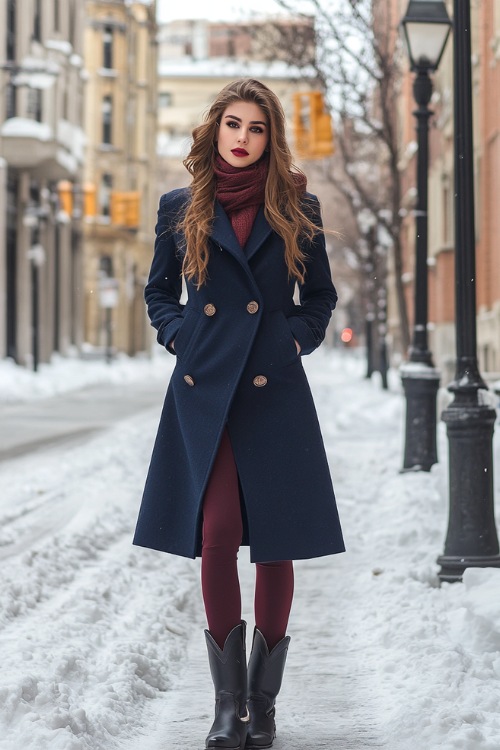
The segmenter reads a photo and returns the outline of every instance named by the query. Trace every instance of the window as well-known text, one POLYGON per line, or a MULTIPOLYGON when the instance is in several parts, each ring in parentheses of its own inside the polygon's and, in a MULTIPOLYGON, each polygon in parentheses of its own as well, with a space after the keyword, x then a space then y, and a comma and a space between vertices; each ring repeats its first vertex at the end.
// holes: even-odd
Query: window
POLYGON ((99 267, 100 276, 111 278, 113 275, 113 264, 112 257, 107 255, 100 256, 99 267))
POLYGON ((17 116, 17 88, 12 82, 8 82, 6 86, 6 118, 8 119, 17 116))
POLYGON ((100 214, 103 216, 109 217, 110 215, 111 193, 113 185, 113 175, 108 173, 102 174, 99 195, 100 214))
POLYGON ((451 186, 451 180, 449 175, 445 174, 442 178, 443 183, 442 188, 442 241, 445 247, 451 245, 453 241, 454 231, 453 223, 454 219, 454 192, 451 186))
POLYGON ((54 0, 54 30, 56 31, 60 31, 60 0, 54 0))
POLYGON ((105 96, 102 101, 102 143, 107 144, 112 144, 112 126, 113 104, 111 96, 105 96))
POLYGON ((39 89, 34 89, 30 88, 28 91, 27 112, 29 117, 30 117, 38 122, 42 122, 42 91, 39 89))
POLYGON ((41 41, 41 0, 35 0, 34 5, 34 12, 33 35, 33 39, 37 41, 41 41))
POLYGON ((70 1, 68 10, 69 14, 68 22, 69 28, 69 40, 74 50, 75 49, 76 31, 76 9, 74 3, 70 1))
POLYGON ((164 108, 172 106, 172 96, 170 92, 160 92, 159 94, 158 103, 158 107, 160 108, 164 108))
POLYGON ((103 33, 103 67, 107 69, 113 68, 113 29, 109 26, 105 26, 103 33))
POLYGON ((8 0, 7 9, 7 33, 6 48, 7 60, 11 61, 15 60, 16 54, 16 0, 8 0))

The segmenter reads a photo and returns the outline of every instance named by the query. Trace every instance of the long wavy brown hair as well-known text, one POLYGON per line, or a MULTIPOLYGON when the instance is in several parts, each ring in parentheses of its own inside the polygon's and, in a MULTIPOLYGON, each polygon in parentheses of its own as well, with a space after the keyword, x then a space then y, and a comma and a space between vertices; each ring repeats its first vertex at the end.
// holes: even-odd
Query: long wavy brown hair
POLYGON ((285 258, 289 274, 300 282, 304 282, 306 256, 300 247, 300 241, 305 238, 311 240, 319 230, 317 226, 307 214, 307 207, 301 198, 306 177, 292 162, 292 157, 285 135, 285 115, 279 99, 265 84, 253 79, 240 79, 229 84, 221 91, 206 114, 203 122, 192 131, 193 143, 189 154, 183 163, 192 176, 191 199, 178 225, 185 238, 185 253, 183 263, 183 273, 199 287, 206 282, 209 257, 209 239, 213 223, 216 192, 216 182, 214 168, 217 153, 216 144, 217 127, 226 108, 236 101, 252 102, 259 106, 266 115, 269 127, 269 167, 265 191, 265 216, 272 229, 283 238, 285 246, 285 258))

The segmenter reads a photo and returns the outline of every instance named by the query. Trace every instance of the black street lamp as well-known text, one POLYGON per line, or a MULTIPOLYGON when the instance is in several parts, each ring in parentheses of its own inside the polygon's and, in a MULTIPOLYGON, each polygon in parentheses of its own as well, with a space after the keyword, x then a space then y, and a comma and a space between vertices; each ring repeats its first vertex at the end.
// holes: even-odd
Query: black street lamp
POLYGON ((416 470, 429 471, 437 461, 436 430, 436 398, 439 385, 439 373, 434 367, 427 337, 428 309, 428 273, 427 262, 428 240, 428 142, 429 120, 433 113, 428 107, 432 94, 432 82, 429 74, 438 68, 449 35, 451 23, 443 0, 410 0, 406 14, 401 23, 408 50, 411 70, 417 74, 413 86, 414 97, 418 107, 415 111, 418 147, 417 164, 417 204, 414 212, 416 229, 415 275, 414 298, 414 321, 412 343, 409 350, 409 362, 401 366, 401 376, 406 398, 406 421, 403 471, 416 470))
POLYGON ((449 485, 450 501, 448 529, 444 552, 437 560, 441 567, 439 576, 442 581, 460 581, 466 567, 500 567, 499 546, 494 514, 492 439, 496 414, 495 409, 485 403, 484 392, 487 388, 479 372, 477 358, 476 329, 474 185, 471 64, 470 0, 454 0, 454 134, 455 204, 456 372, 454 381, 448 387, 454 398, 449 407, 443 411, 442 419, 446 423, 449 442, 449 485))

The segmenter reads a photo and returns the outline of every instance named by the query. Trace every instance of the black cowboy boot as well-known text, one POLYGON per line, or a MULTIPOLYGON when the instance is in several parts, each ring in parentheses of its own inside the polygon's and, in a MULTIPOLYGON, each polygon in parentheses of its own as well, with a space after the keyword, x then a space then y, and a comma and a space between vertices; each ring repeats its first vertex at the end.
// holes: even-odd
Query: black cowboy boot
POLYGON ((282 680, 290 637, 285 637, 269 652, 265 638, 259 630, 255 627, 254 638, 248 668, 248 703, 250 715, 250 720, 246 746, 247 750, 260 750, 271 747, 276 736, 275 713, 275 701, 281 687, 282 680))
POLYGON ((247 673, 245 644, 246 624, 243 620, 240 625, 232 629, 226 640, 222 651, 207 629, 205 632, 210 668, 215 690, 215 719, 206 741, 206 749, 237 750, 243 750, 246 740, 249 718, 247 706, 247 673))

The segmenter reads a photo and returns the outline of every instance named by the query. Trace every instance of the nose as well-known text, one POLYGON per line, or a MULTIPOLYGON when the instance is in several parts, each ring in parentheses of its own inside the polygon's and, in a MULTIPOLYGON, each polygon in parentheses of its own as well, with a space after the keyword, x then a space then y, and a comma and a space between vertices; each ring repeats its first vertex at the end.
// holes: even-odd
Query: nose
POLYGON ((247 143, 248 141, 248 135, 246 131, 247 130, 241 129, 237 140, 242 143, 247 143))

